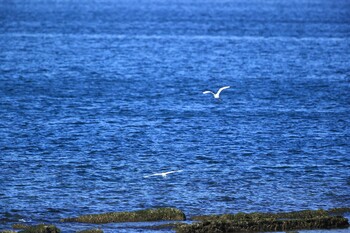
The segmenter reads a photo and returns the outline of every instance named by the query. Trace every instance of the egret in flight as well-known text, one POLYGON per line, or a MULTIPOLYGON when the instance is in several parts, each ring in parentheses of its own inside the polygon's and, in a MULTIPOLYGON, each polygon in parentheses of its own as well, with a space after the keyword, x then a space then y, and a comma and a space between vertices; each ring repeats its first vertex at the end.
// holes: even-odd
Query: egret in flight
POLYGON ((231 87, 229 86, 223 86, 225 87, 221 87, 217 92, 218 93, 215 93, 211 91, 204 91, 203 94, 211 94, 213 95, 215 99, 220 99, 220 93, 225 89, 227 89, 231 87))
POLYGON ((166 178, 167 175, 172 173, 181 172, 184 170, 174 170, 176 171, 171 171, 160 173, 156 173, 149 175, 143 177, 146 178, 153 176, 163 176, 161 177, 166 178))

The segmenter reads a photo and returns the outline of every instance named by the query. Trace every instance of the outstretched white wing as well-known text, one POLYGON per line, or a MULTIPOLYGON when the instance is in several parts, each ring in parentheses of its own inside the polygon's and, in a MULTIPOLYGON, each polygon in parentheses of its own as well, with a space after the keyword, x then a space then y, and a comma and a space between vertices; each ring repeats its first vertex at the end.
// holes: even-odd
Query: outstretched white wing
POLYGON ((176 170, 174 171, 170 171, 165 173, 166 175, 169 174, 177 172, 182 172, 184 170, 176 170))
POLYGON ((221 92, 226 89, 231 87, 229 86, 225 86, 219 89, 217 94, 221 95, 220 94, 220 92, 221 92))
POLYGON ((174 170, 176 171, 172 171, 161 173, 156 173, 149 175, 144 176, 144 178, 147 178, 153 176, 161 176, 165 177, 169 174, 177 172, 181 172, 184 170, 174 170))
POLYGON ((231 87, 229 86, 226 86, 222 87, 218 90, 217 95, 221 95, 219 94, 225 89, 227 89, 231 87))
POLYGON ((211 91, 204 91, 203 94, 213 94, 213 95, 215 94, 211 91))
POLYGON ((163 173, 157 173, 153 174, 144 176, 144 178, 147 178, 153 176, 163 176, 163 173))

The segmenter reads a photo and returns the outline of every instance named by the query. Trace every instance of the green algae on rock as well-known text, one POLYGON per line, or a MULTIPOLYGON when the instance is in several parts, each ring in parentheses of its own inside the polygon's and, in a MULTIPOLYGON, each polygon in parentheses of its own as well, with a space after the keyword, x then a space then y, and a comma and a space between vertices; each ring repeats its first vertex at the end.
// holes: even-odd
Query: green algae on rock
POLYGON ((20 233, 59 233, 61 232, 60 229, 53 225, 38 224, 40 225, 30 226, 26 227, 24 230, 17 232, 20 233))
POLYGON ((181 221, 186 220, 185 214, 181 210, 174 208, 157 208, 153 209, 149 209, 129 212, 114 212, 99 214, 84 215, 79 217, 67 218, 60 220, 63 222, 74 222, 91 223, 102 224, 100 223, 121 222, 135 222, 158 221, 181 221))
POLYGON ((349 226, 348 220, 346 218, 339 216, 334 217, 321 217, 302 219, 278 220, 274 219, 246 220, 239 221, 231 220, 215 220, 199 222, 187 225, 182 225, 176 228, 176 233, 195 233, 214 232, 218 233, 225 232, 256 232, 285 231, 307 229, 322 229, 341 228, 345 228, 349 226))

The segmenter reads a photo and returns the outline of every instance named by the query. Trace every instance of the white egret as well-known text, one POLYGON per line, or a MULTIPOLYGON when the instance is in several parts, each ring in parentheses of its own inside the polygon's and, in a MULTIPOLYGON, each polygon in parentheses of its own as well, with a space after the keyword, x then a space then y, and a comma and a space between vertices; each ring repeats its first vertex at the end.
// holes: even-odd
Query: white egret
POLYGON ((176 171, 171 171, 160 173, 156 173, 149 175, 143 177, 146 178, 153 176, 163 176, 161 177, 166 178, 167 175, 172 173, 181 172, 184 170, 174 170, 176 171))
POLYGON ((220 99, 220 93, 225 89, 227 89, 231 87, 229 86, 223 86, 225 87, 221 87, 217 92, 218 93, 215 93, 211 91, 204 91, 203 94, 211 94, 213 95, 215 99, 220 99))

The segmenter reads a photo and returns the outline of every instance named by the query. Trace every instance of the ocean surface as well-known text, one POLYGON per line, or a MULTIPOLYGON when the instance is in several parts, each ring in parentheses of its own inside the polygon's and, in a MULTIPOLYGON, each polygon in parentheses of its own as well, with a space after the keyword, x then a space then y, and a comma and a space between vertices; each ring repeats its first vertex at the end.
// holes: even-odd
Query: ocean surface
MULTIPOLYGON (((56 224, 66 233, 92 226, 58 222, 62 218, 85 214, 137 210, 156 207, 175 207, 183 210, 188 217, 196 215, 247 212, 271 212, 340 207, 350 207, 350 2, 346 0, 302 0, 298 1, 270 0, 95 0, 0 0, 0 229, 10 229, 13 223, 24 222, 31 224, 44 222, 56 224), (221 102, 201 92, 208 90, 215 91, 226 84, 232 87, 221 92, 221 102), (164 178, 159 176, 143 177, 155 173, 183 169, 164 178)), ((121 224, 97 226, 107 232, 144 232, 147 230, 121 224)))

